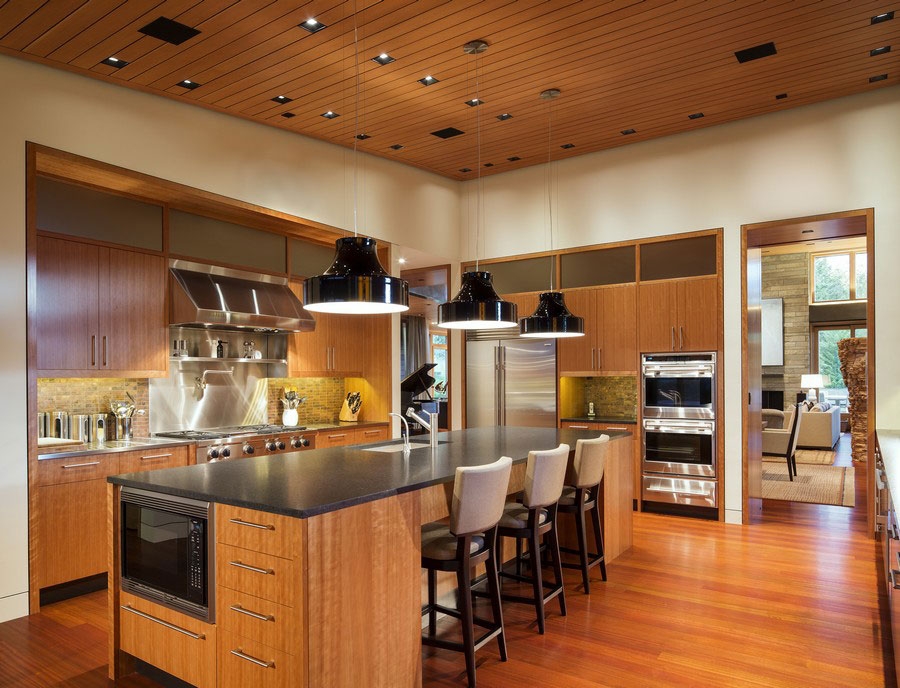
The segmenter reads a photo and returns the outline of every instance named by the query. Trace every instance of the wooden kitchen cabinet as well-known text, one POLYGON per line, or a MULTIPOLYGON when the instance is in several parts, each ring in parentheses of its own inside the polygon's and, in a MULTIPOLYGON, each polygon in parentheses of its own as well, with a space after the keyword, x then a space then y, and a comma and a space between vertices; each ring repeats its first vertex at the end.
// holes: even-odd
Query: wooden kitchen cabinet
POLYGON ((636 328, 635 324, 636 288, 634 283, 569 291, 565 296, 567 306, 572 313, 585 318, 585 337, 560 339, 558 343, 558 366, 560 374, 585 373, 617 374, 634 373, 637 367, 636 328))
POLYGON ((38 376, 162 376, 167 374, 167 320, 165 310, 165 261, 162 256, 43 236, 37 238, 36 267, 36 343, 38 376))
POLYGON ((388 424, 382 425, 358 427, 343 427, 319 431, 316 438, 316 448, 322 448, 353 445, 358 444, 366 444, 390 439, 390 429, 388 424))
POLYGON ((125 473, 140 472, 165 468, 185 466, 189 464, 188 446, 177 446, 175 447, 148 447, 139 451, 122 452, 119 457, 118 473, 125 473))
POLYGON ((638 312, 640 351, 646 353, 674 351, 708 351, 718 349, 718 277, 707 277, 657 281, 641 283, 639 289, 639 307, 638 312))

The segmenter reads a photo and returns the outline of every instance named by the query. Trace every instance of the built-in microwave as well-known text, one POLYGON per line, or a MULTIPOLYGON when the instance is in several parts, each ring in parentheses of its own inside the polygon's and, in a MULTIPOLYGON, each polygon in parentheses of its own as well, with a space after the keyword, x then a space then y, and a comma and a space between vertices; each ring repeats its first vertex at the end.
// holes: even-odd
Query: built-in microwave
POLYGON ((712 352, 684 354, 643 354, 642 361, 643 418, 714 419, 716 398, 716 354, 712 352))
POLYGON ((214 521, 211 503, 127 487, 123 487, 120 494, 121 516, 121 583, 122 589, 208 622, 214 622, 214 521))

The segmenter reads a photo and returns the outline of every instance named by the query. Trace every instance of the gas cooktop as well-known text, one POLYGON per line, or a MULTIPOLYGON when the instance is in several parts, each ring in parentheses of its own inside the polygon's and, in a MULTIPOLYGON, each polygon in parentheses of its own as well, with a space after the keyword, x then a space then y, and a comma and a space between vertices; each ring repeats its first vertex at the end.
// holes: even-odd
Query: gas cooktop
POLYGON ((258 425, 235 426, 194 430, 187 430, 156 433, 155 437, 161 437, 201 441, 206 440, 215 440, 243 436, 278 434, 294 432, 306 430, 306 426, 288 426, 273 424, 260 424, 258 425))

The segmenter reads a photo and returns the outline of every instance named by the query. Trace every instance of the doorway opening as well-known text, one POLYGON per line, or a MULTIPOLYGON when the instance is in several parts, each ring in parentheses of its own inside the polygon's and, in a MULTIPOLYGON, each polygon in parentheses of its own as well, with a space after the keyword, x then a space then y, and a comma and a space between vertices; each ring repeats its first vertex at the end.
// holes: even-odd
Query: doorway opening
POLYGON ((771 496, 776 464, 789 480, 790 469, 777 462, 785 436, 789 436, 798 404, 805 402, 803 419, 796 431, 796 444, 804 449, 796 454, 809 462, 833 463, 828 458, 838 458, 834 465, 851 465, 849 431, 854 430, 857 437, 853 466, 864 475, 864 503, 855 505, 866 512, 867 532, 874 533, 874 466, 873 461, 875 352, 874 347, 874 212, 870 209, 742 226, 742 389, 746 401, 743 413, 743 506, 745 523, 759 522, 764 507, 763 492, 771 496), (845 350, 853 344, 863 363, 862 373, 848 382, 842 374, 838 350, 841 340, 845 350))

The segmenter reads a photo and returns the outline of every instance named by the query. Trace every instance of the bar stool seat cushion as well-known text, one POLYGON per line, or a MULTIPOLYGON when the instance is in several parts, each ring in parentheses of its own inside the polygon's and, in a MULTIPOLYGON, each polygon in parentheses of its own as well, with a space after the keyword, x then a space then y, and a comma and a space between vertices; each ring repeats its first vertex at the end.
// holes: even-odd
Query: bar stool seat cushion
MULTIPOLYGON (((559 501, 559 506, 571 506, 575 504, 575 500, 576 488, 569 486, 564 486, 562 495, 559 501)), ((586 490, 583 496, 585 502, 589 500, 589 494, 586 490)))
MULTIPOLYGON (((440 560, 452 560, 456 558, 458 538, 450 533, 449 526, 438 523, 431 523, 423 526, 422 531, 421 549, 423 557, 440 560)), ((470 548, 470 554, 475 554, 483 550, 485 546, 483 536, 474 536, 471 541, 470 548)))
MULTIPOLYGON (((504 508, 504 512, 498 525, 502 528, 524 529, 528 527, 528 508, 518 503, 507 503, 504 508)), ((548 520, 549 515, 546 509, 540 509, 539 525, 544 523, 548 520)))

